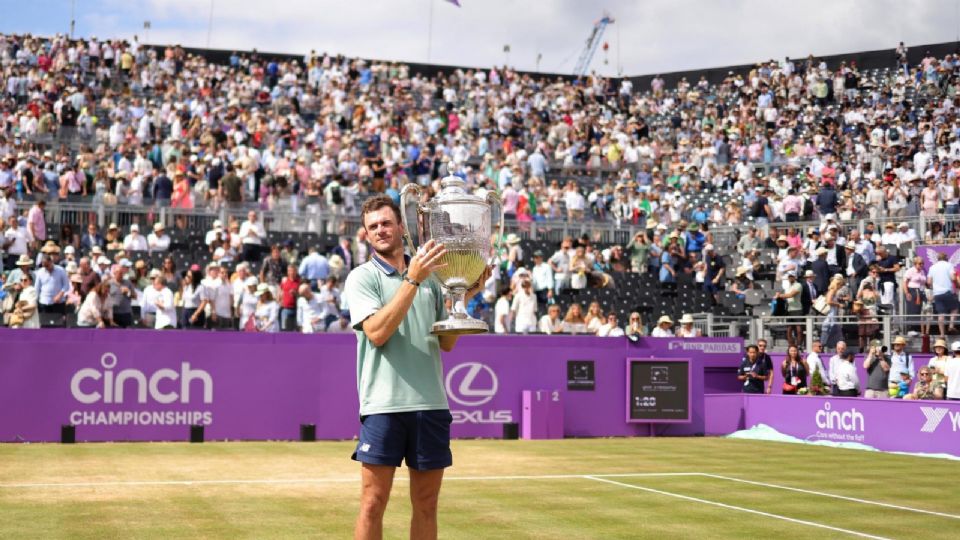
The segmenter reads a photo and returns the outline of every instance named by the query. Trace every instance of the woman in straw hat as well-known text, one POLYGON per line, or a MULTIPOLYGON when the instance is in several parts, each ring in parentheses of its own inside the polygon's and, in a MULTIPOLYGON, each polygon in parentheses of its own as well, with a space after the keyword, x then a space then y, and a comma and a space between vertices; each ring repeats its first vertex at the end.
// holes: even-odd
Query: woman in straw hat
POLYGON ((680 327, 676 332, 676 337, 685 337, 689 338, 702 336, 702 331, 694 326, 694 320, 691 314, 684 314, 679 321, 680 327))
POLYGON ((265 283, 260 283, 255 291, 259 299, 255 311, 256 330, 260 332, 279 332, 279 305, 274 299, 273 294, 269 285, 265 283))
POLYGON ((674 337, 673 326, 673 320, 667 315, 663 315, 658 319, 656 328, 651 332, 651 337, 674 337))

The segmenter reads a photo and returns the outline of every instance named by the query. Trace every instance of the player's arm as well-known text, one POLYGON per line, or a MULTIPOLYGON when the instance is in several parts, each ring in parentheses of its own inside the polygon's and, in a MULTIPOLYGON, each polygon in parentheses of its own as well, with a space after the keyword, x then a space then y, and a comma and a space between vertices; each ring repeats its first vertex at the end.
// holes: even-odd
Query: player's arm
MULTIPOLYGON (((373 345, 379 347, 384 345, 396 331, 406 315, 416 295, 418 287, 410 282, 405 281, 391 300, 385 305, 363 321, 362 330, 373 345)), ((431 240, 411 258, 407 273, 407 277, 419 283, 428 278, 433 271, 446 265, 439 262, 445 251, 444 246, 431 240)))

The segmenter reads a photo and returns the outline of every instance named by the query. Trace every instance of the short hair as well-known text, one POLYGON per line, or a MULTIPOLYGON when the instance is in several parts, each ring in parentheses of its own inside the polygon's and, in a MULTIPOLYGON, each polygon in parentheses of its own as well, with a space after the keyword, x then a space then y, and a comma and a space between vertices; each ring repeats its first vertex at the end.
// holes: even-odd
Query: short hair
POLYGON ((749 352, 751 350, 758 351, 758 346, 756 345, 751 344, 746 347, 746 351, 748 351, 749 352))
POLYGON ((388 195, 381 194, 368 198, 363 204, 361 208, 361 222, 365 229, 365 214, 377 211, 384 207, 388 207, 393 210, 398 223, 402 221, 400 208, 394 200, 388 195))

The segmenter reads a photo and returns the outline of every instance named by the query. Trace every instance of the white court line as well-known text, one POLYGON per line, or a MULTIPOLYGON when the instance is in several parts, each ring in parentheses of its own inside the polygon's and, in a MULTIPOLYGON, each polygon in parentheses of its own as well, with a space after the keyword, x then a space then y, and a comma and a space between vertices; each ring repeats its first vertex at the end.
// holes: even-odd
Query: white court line
POLYGON ((890 540, 888 538, 836 527, 820 523, 793 518, 752 509, 684 495, 620 482, 600 477, 587 475, 583 478, 631 489, 662 495, 719 507, 723 508, 762 516, 843 533, 855 536, 877 540, 890 540))
POLYGON ((702 476, 747 484, 763 487, 786 490, 796 492, 838 499, 864 504, 879 506, 883 507, 932 515, 954 519, 960 519, 960 515, 938 512, 882 502, 863 499, 830 493, 774 484, 760 482, 713 474, 699 473, 702 476))
MULTIPOLYGON (((176 480, 130 481, 74 482, 48 483, 12 483, 0 484, 0 489, 35 488, 66 488, 75 487, 168 486, 219 485, 273 485, 343 483, 360 482, 360 477, 332 477, 328 478, 294 479, 230 479, 208 480, 176 480)), ((581 479, 585 476, 581 474, 566 474, 564 475, 523 475, 501 476, 454 476, 444 478, 444 481, 485 481, 508 480, 581 479)), ((669 473, 631 473, 597 474, 591 476, 602 477, 660 477, 683 476, 699 476, 703 473, 689 472, 673 472, 669 473)), ((396 480, 403 481, 408 479, 404 476, 397 476, 396 480)))

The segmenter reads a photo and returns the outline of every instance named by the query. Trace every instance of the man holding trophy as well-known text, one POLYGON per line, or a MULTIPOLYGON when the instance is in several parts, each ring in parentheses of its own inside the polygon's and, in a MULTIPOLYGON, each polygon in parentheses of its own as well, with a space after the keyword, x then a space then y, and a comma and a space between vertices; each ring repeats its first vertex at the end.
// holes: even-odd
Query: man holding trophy
MULTIPOLYGON (((450 448, 450 425, 452 421, 444 387, 440 351, 452 351, 460 334, 482 332, 473 318, 458 328, 463 294, 469 299, 480 291, 491 270, 485 263, 469 275, 450 277, 450 268, 458 262, 450 253, 459 249, 463 258, 464 235, 450 241, 458 247, 449 251, 443 234, 433 234, 411 257, 404 253, 403 237, 410 239, 402 210, 387 196, 377 195, 364 202, 360 216, 374 253, 370 260, 351 271, 344 286, 344 296, 358 340, 357 369, 361 432, 353 459, 362 462, 362 486, 361 505, 354 538, 382 538, 382 522, 397 467, 405 460, 409 470, 412 507, 410 538, 437 538, 437 504, 444 469, 453 464, 450 448), (452 315, 446 312, 440 277, 455 298, 452 315)), ((484 235, 485 248, 475 255, 489 254, 490 206, 482 199, 460 192, 486 208, 487 215, 475 233, 484 235)), ((445 211, 447 226, 458 215, 445 211)), ((431 202, 442 201, 443 192, 431 202)), ((427 214, 418 204, 418 214, 427 214)))

